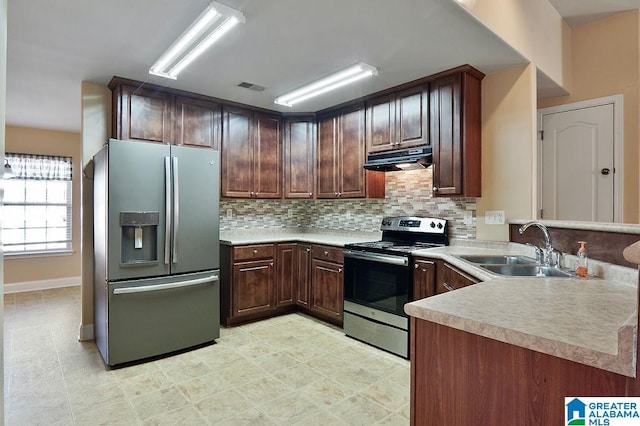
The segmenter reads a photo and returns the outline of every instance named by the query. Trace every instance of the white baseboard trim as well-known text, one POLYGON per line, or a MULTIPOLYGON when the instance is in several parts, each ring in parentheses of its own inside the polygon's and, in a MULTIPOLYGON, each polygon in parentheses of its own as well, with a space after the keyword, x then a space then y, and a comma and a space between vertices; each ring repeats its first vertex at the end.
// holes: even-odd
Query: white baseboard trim
POLYGON ((57 288, 75 286, 81 286, 81 276, 69 277, 54 279, 21 282, 15 283, 5 283, 3 286, 4 294, 50 289, 57 288))
POLYGON ((87 341, 94 340, 94 324, 86 324, 82 325, 82 323, 80 326, 78 340, 81 341, 87 341))

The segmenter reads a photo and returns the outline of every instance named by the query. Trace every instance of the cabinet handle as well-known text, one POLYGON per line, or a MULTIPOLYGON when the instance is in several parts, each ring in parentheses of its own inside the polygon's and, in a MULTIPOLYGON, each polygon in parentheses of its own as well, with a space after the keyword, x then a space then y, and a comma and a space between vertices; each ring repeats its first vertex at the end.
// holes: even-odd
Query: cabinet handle
POLYGON ((274 265, 274 263, 272 262, 268 265, 271 267, 275 266, 274 265))
POLYGON ((312 197, 313 196, 313 192, 309 192, 309 197, 312 197))
POLYGON ((453 287, 449 284, 445 282, 443 284, 444 288, 448 291, 453 291, 456 289, 453 287))
POLYGON ((334 193, 337 198, 339 195, 339 194, 340 193, 336 192, 334 193))
POLYGON ((437 186, 433 186, 432 188, 432 192, 434 192, 434 193, 438 191, 438 187, 437 186))
POLYGON ((418 269, 419 267, 418 263, 417 265, 416 263, 414 266, 414 269, 418 269))
POLYGON ((306 252, 308 253, 312 251, 311 250, 310 248, 306 248, 306 252))
POLYGON ((339 268, 338 271, 338 273, 341 273, 343 270, 343 268, 339 268))
POLYGON ((325 250, 323 253, 325 256, 328 256, 329 252, 325 250))
POLYGON ((254 255, 257 255, 258 251, 257 249, 254 249, 253 252, 254 255))
POLYGON ((422 268, 424 269, 420 270, 423 272, 427 272, 427 269, 422 268))

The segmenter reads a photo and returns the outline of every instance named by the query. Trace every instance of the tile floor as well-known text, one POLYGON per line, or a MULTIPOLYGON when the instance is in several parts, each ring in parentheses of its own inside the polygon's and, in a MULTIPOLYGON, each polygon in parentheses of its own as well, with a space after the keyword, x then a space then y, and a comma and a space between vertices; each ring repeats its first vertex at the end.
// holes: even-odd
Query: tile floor
POLYGON ((223 328, 216 344, 184 353, 118 369, 105 368, 94 342, 78 342, 80 291, 77 287, 5 295, 4 333, 5 363, 5 425, 207 425, 370 425, 374 424, 409 425, 409 362, 345 337, 341 330, 301 314, 292 314, 233 328, 223 328))

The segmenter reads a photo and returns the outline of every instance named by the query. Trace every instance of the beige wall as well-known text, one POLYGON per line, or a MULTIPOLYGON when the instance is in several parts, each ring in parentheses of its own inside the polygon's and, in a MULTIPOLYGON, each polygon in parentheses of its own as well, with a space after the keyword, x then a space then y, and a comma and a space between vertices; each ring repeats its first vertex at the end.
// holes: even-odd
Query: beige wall
POLYGON ((569 96, 538 100, 538 108, 553 106, 618 94, 622 94, 624 98, 624 139, 623 218, 624 222, 639 223, 639 170, 638 166, 640 151, 640 99, 639 94, 640 64, 640 11, 632 10, 572 29, 572 38, 573 88, 569 96))
POLYGON ((80 244, 80 181, 82 174, 82 170, 80 166, 80 135, 76 133, 20 127, 7 125, 6 130, 5 151, 12 152, 72 156, 72 242, 73 254, 37 257, 28 257, 16 258, 4 257, 4 281, 7 287, 14 283, 76 277, 80 276, 81 249, 80 244))
POLYGON ((499 240, 508 241, 508 225, 488 225, 484 224, 485 210, 503 210, 507 219, 527 219, 533 217, 535 201, 535 125, 536 68, 531 64, 505 70, 487 75, 482 82, 482 197, 477 200, 477 238, 485 240, 499 240))
POLYGON ((567 90, 571 89, 571 46, 568 41, 571 34, 571 29, 547 0, 538 1, 524 0, 451 0, 460 4, 474 17, 532 63, 545 75, 559 86, 567 90))
MULTIPOLYGON (((82 129, 81 133, 82 145, 82 161, 83 167, 87 165, 95 154, 104 144, 110 135, 111 123, 111 92, 107 87, 85 82, 81 86, 82 118, 82 129)), ((89 340, 93 338, 93 285, 94 281, 93 276, 93 195, 92 180, 85 177, 82 182, 82 282, 81 323, 79 333, 80 340, 89 340)))

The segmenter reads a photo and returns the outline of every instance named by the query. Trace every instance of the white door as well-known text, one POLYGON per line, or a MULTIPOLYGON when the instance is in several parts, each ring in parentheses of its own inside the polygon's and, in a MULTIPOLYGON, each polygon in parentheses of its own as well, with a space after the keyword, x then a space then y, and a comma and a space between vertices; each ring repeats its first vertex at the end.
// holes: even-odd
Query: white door
POLYGON ((552 112, 540 112, 541 133, 540 150, 540 160, 541 199, 540 214, 543 219, 616 222, 615 173, 622 171, 616 170, 614 159, 615 146, 614 129, 614 103, 552 112))

